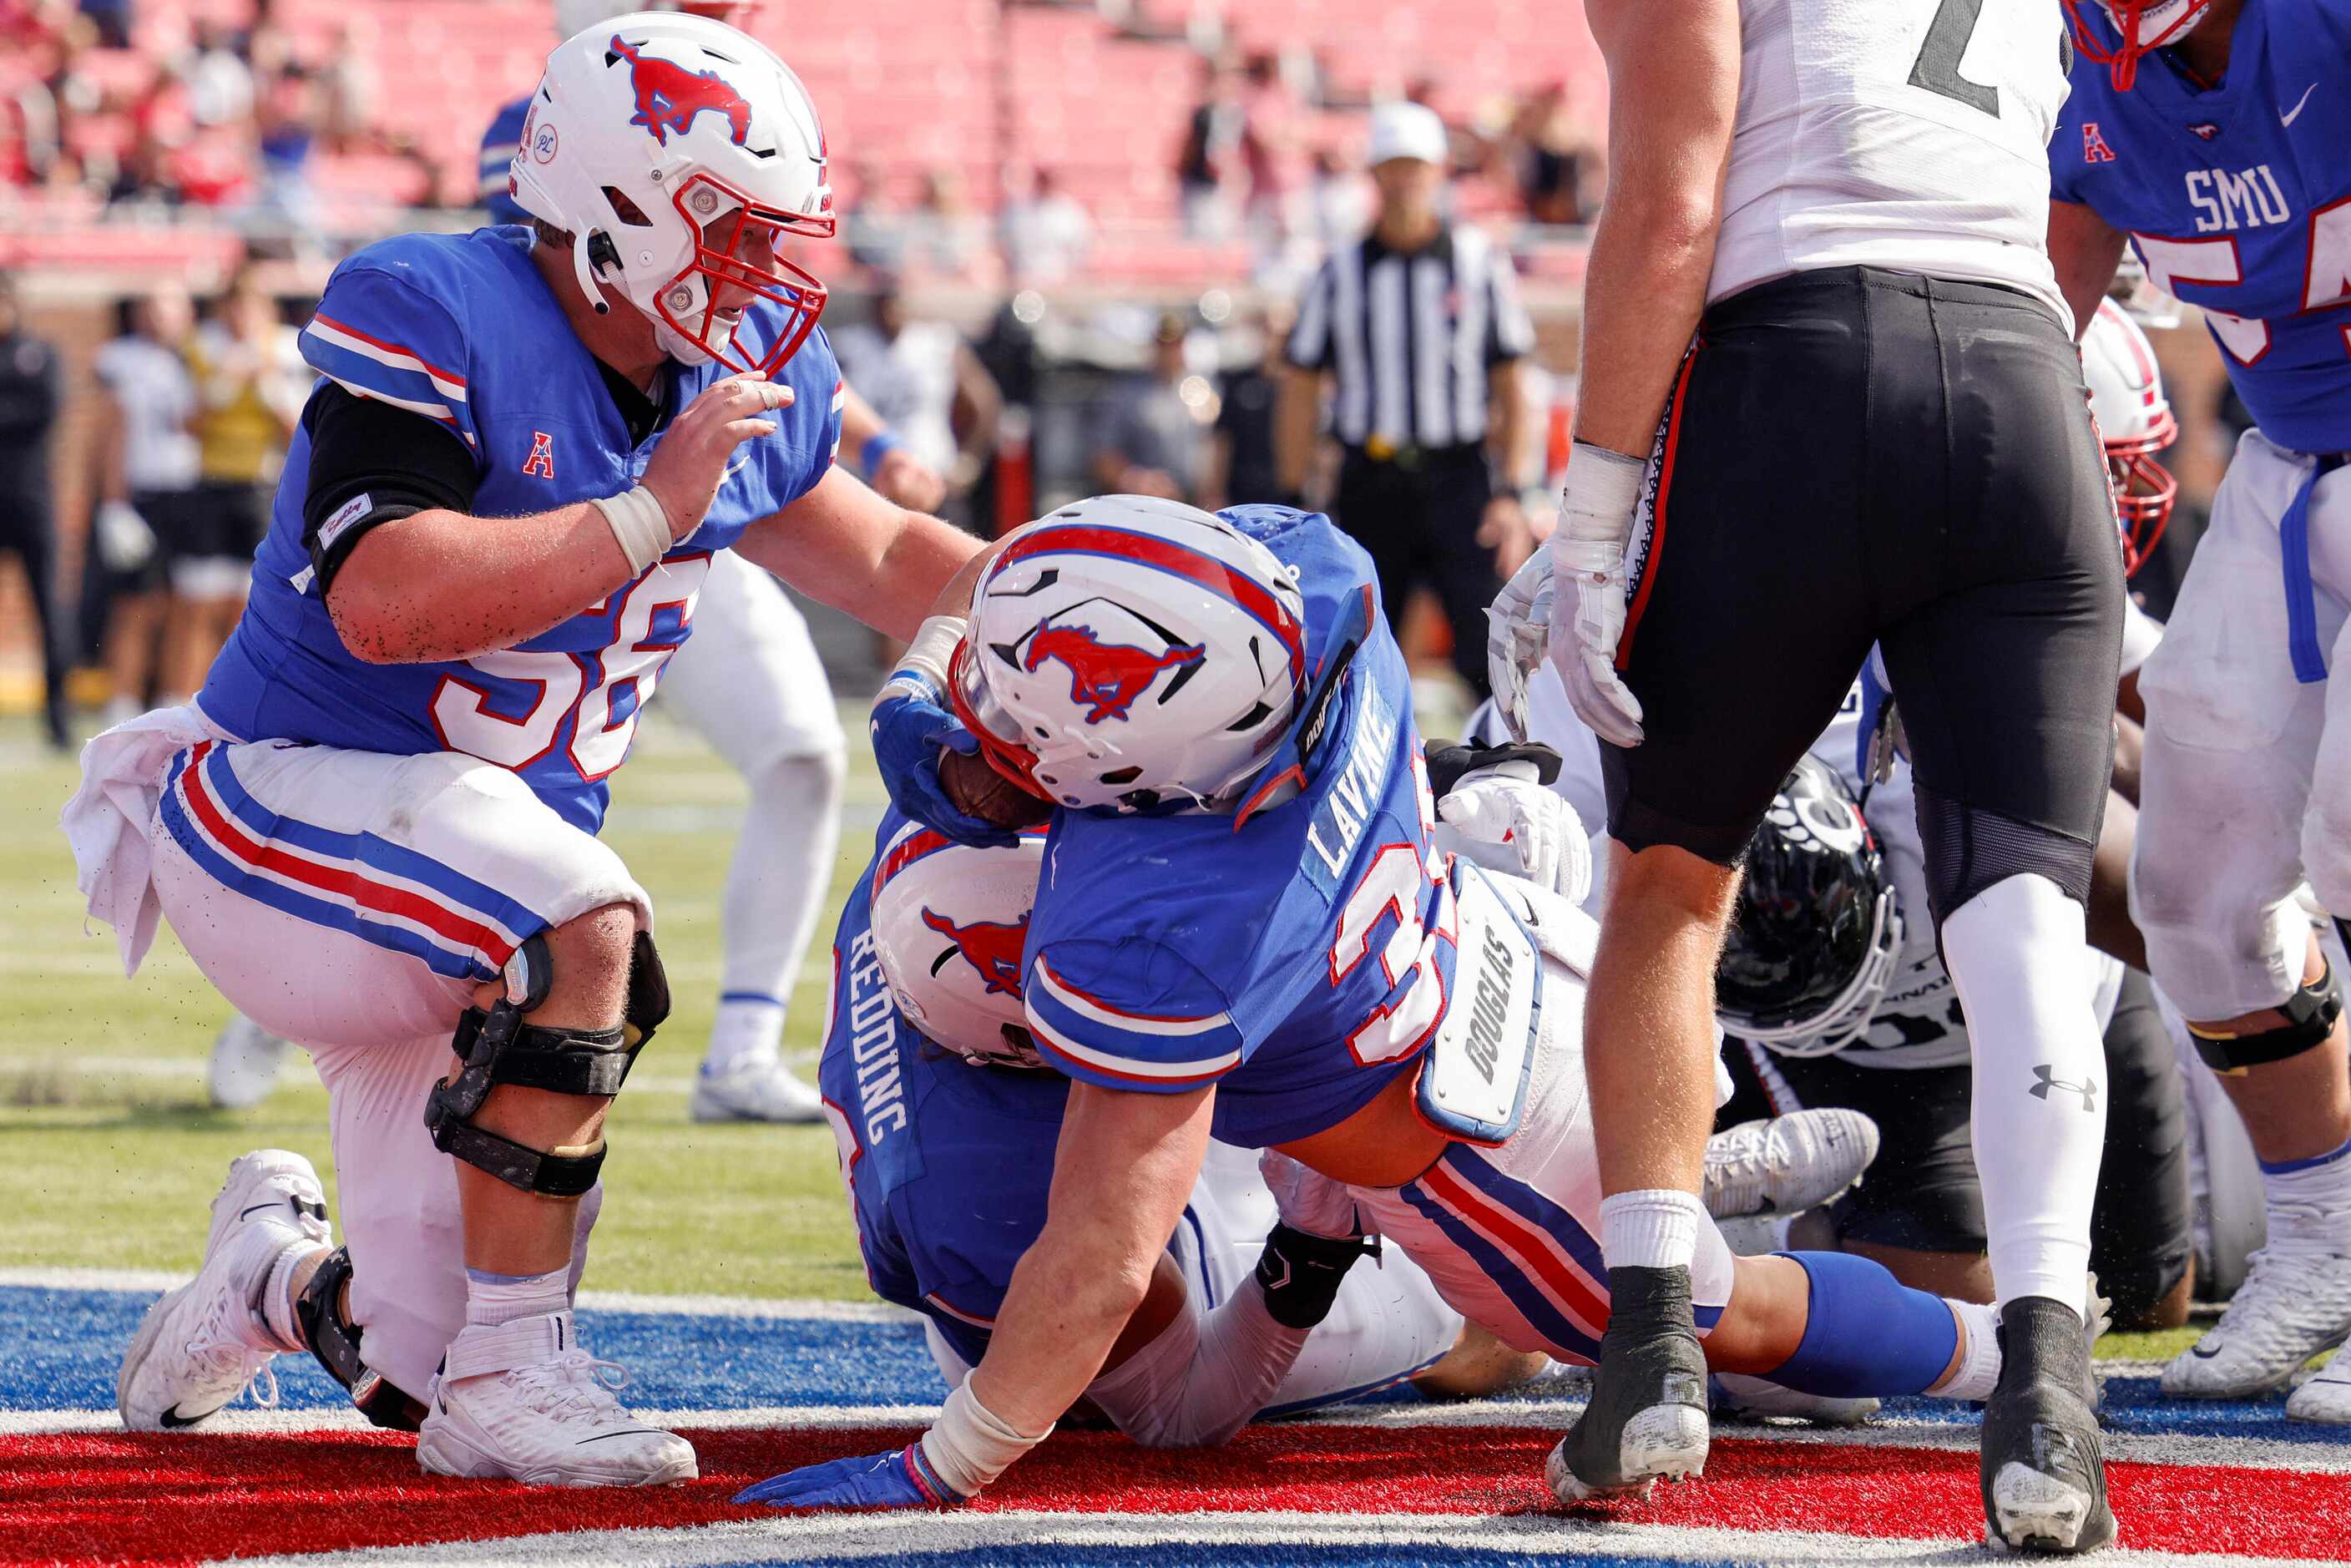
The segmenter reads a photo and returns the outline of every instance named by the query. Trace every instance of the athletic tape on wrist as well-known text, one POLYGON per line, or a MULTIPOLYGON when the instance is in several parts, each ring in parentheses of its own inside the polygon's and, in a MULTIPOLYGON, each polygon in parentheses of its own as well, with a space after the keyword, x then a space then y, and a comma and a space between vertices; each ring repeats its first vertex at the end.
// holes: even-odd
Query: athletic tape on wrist
POLYGON ((969 624, 964 617, 935 615, 925 619, 899 661, 891 679, 912 674, 929 683, 935 695, 945 694, 947 682, 947 668, 956 647, 963 639, 969 624))
POLYGON ((1034 1436, 1020 1435, 988 1410, 971 1391, 968 1374, 946 1399, 940 1416, 916 1444, 929 1470, 959 1498, 968 1500, 1051 1433, 1053 1426, 1034 1436))
POLYGON ((632 576, 641 574, 665 555, 674 541, 670 521, 660 501, 643 485, 613 497, 592 498, 590 502, 602 514, 631 567, 632 576))
POLYGON ((1566 559, 1561 547, 1569 542, 1606 544, 1620 549, 1630 536, 1648 467, 1646 461, 1580 441, 1574 443, 1562 494, 1559 526, 1552 538, 1553 550, 1566 559))

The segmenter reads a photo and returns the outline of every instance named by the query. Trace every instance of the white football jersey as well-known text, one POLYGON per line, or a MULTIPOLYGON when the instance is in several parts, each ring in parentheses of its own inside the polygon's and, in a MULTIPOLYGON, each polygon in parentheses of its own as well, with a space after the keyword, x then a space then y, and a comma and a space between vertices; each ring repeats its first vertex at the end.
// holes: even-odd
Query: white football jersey
POLYGON ((1741 0, 1742 51, 1740 98, 1708 301, 1797 271, 1860 265, 2029 290, 2073 325, 2045 250, 2050 181, 2045 149, 2067 91, 2070 47, 2061 8, 2046 0, 1741 0))

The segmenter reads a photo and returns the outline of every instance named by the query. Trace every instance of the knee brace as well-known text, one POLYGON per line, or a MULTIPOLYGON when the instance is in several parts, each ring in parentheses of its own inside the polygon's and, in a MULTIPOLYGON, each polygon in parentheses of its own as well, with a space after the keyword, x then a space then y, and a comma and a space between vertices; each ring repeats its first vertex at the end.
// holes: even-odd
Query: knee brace
POLYGON ((342 1294, 353 1273, 348 1248, 336 1248, 322 1261, 295 1302, 296 1323, 317 1361, 350 1394, 354 1406, 376 1427, 417 1432, 427 1409, 422 1402, 389 1382, 364 1363, 360 1353, 363 1331, 343 1319, 342 1294))
POLYGON ((2215 1073, 2223 1076, 2241 1075, 2251 1067, 2284 1060, 2316 1047, 2329 1038, 2344 1006, 2331 965, 2316 980, 2299 988, 2276 1009, 2288 1021, 2266 1030, 2233 1034, 2207 1032, 2189 1023, 2188 1030, 2199 1056, 2215 1073))
POLYGON ((1950 915, 1984 890, 2022 873, 2043 875, 2075 902, 2086 905, 2092 877, 2096 831, 2086 841, 1952 800, 1919 782, 1915 786, 1916 810, 1924 853, 1929 904, 1938 932, 1950 915))
POLYGON ((523 1019, 544 1003, 553 981, 549 950, 542 933, 524 942, 508 966, 507 993, 488 1009, 470 1009, 461 1019, 452 1047, 464 1064, 455 1079, 434 1085, 423 1118, 436 1148, 488 1172, 520 1190, 576 1198, 594 1186, 606 1153, 605 1140, 576 1149, 535 1150, 475 1125, 472 1120, 495 1086, 501 1083, 585 1097, 610 1098, 620 1091, 637 1054, 669 1011, 669 992, 660 961, 647 933, 635 935, 622 1024, 600 1030, 528 1025, 523 1019))

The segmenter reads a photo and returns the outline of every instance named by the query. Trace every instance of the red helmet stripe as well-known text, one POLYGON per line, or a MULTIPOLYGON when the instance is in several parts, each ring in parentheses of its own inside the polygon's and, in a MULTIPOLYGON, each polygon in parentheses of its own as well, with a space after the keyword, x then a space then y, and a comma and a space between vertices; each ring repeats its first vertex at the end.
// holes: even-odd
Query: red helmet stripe
POLYGON ((1208 553, 1148 534, 1096 525, 1069 524, 1034 530, 1003 551, 990 575, 1019 560, 1056 550, 1102 554, 1137 561, 1193 581, 1232 601, 1272 632, 1286 650, 1293 681, 1304 678, 1303 633, 1299 620, 1267 590, 1208 553))

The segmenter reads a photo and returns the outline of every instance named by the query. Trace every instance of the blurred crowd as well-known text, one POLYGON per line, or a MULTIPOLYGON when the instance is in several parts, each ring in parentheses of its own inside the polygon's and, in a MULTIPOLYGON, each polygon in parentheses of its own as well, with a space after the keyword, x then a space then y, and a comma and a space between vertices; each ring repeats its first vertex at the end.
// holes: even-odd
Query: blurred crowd
POLYGON ((274 0, 255 0, 249 26, 186 18, 183 6, 159 7, 132 50, 133 0, 0 0, 0 182, 135 207, 216 209, 262 220, 253 227, 281 229, 296 240, 312 238, 319 206, 309 180, 316 152, 370 152, 402 159, 413 168, 417 205, 443 205, 440 171, 420 148, 373 129, 381 82, 359 27, 348 24, 306 52, 276 19, 274 0))

